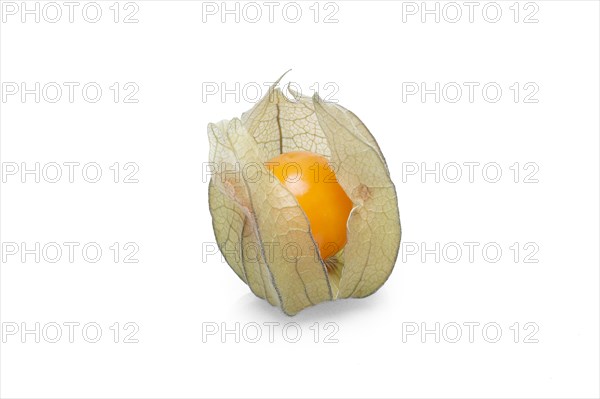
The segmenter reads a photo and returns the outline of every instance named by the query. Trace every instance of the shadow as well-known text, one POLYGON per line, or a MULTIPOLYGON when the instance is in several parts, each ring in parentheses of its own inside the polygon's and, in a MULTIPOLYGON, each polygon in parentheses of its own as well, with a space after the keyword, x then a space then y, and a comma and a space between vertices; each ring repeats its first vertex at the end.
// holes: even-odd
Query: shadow
POLYGON ((267 321, 275 321, 283 324, 293 322, 301 324, 318 322, 341 321, 348 317, 356 317, 371 311, 373 309, 382 306, 386 299, 385 292, 378 292, 368 297, 359 299, 353 298, 323 302, 314 306, 305 309, 294 316, 289 316, 283 313, 282 310, 269 304, 266 300, 261 299, 257 297, 252 293, 248 293, 240 297, 236 304, 235 313, 241 313, 250 321, 262 322, 267 321))

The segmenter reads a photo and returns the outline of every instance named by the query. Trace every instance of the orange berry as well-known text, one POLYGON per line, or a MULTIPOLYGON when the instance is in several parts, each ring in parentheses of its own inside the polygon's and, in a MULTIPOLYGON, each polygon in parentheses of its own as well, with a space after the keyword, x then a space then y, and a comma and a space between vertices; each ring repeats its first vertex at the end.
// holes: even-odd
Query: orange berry
POLYGON ((267 167, 278 179, 296 198, 300 206, 306 215, 309 222, 312 235, 318 247, 322 259, 326 259, 335 254, 346 245, 347 237, 347 220, 354 205, 338 182, 334 172, 325 157, 311 152, 303 151, 296 151, 281 154, 266 163, 267 167))

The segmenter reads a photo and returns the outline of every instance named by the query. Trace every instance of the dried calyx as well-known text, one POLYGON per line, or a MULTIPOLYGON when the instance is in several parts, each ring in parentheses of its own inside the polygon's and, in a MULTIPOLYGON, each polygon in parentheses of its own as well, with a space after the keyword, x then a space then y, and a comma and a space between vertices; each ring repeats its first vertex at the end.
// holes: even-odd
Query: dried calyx
POLYGON ((305 308, 324 301, 352 297, 365 297, 376 291, 388 278, 394 266, 399 248, 401 232, 396 192, 380 148, 368 130, 356 115, 340 106, 322 101, 316 94, 311 98, 292 93, 292 101, 275 84, 267 95, 242 117, 209 125, 210 160, 216 168, 209 185, 209 203, 217 242, 228 264, 256 295, 279 307, 288 315, 293 315, 305 308), (325 253, 311 230, 310 212, 303 210, 300 199, 268 167, 268 161, 287 153, 308 152, 322 156, 335 168, 335 178, 353 204, 346 226, 345 246, 334 254, 325 253))

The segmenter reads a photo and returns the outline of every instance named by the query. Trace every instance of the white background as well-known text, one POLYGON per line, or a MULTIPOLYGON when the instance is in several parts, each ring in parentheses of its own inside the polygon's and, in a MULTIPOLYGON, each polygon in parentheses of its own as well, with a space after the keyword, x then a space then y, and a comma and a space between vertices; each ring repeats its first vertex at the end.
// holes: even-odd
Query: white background
POLYGON ((316 24, 313 2, 301 2, 302 16, 297 24, 285 21, 280 3, 270 24, 267 7, 260 1, 263 19, 256 23, 204 14, 201 1, 137 1, 136 24, 121 21, 133 8, 120 3, 119 23, 115 24, 111 1, 99 3, 103 13, 99 23, 85 22, 79 5, 70 24, 67 8, 59 3, 64 15, 57 24, 4 12, 0 44, 0 75, 5 96, 6 82, 33 84, 79 82, 72 104, 65 91, 57 103, 18 94, 3 98, 1 106, 1 157, 5 173, 12 163, 98 163, 104 172, 98 184, 84 181, 79 167, 71 184, 65 174, 57 184, 18 174, 6 176, 1 191, 1 241, 5 243, 81 243, 71 264, 65 252, 58 263, 6 254, 1 269, 1 316, 2 326, 0 395, 4 397, 277 397, 282 396, 387 397, 599 397, 599 260, 598 255, 599 189, 599 4, 593 1, 520 3, 517 24, 512 1, 498 3, 503 15, 496 24, 485 20, 480 2, 469 23, 468 8, 459 2, 463 17, 456 23, 404 13, 411 6, 400 2, 340 1, 326 9, 322 2, 316 24), (358 114, 374 134, 384 152, 398 192, 404 247, 389 281, 371 298, 322 304, 289 318, 254 296, 218 255, 203 254, 203 243, 214 243, 202 165, 208 158, 207 123, 238 116, 253 105, 253 99, 204 95, 207 84, 254 87, 274 80, 291 67, 283 82, 296 81, 306 95, 318 84, 323 95, 338 87, 333 99, 358 114), (417 95, 402 99, 409 82, 426 85, 478 82, 471 103, 466 89, 457 103, 417 95), (430 167, 479 162, 471 183, 466 165, 458 183, 428 175, 402 173, 414 166, 430 167), (35 343, 36 335, 7 334, 13 326, 32 328, 80 322, 71 344, 66 326, 58 343, 48 343, 50 330, 35 343), (253 322, 263 326, 259 343, 220 334, 202 337, 203 325, 233 328, 253 322), (452 264, 453 253, 411 255, 406 243, 430 249, 456 242, 463 247, 462 257, 452 264), (138 183, 113 183, 112 164, 136 163, 138 183), (115 104, 109 85, 136 83, 138 103, 123 103, 124 90, 115 104), (81 245, 95 241, 104 250, 101 260, 92 264, 81 257, 81 245), (90 103, 81 97, 81 86, 96 81, 104 90, 99 102, 90 103), (103 335, 97 343, 86 343, 81 330, 85 323, 99 323, 103 335), (494 104, 482 97, 481 86, 495 81, 504 91, 494 104), (288 342, 281 331, 290 322, 298 323, 303 335, 297 344, 288 342), (481 166, 496 162, 503 173, 498 183, 487 182, 481 166), (495 264, 481 253, 485 243, 496 243, 504 252, 495 264), (402 335, 413 326, 433 328, 440 326, 439 344, 434 334, 402 335), (137 263, 123 263, 127 241, 138 245, 137 263), (123 343, 127 321, 137 324, 136 343, 123 343), (529 81, 538 86, 537 103, 524 103, 529 81), (484 337, 482 325, 496 322, 503 334, 495 344, 493 328, 484 337), (537 183, 524 183, 528 162, 535 164, 537 183), (452 344, 455 332, 448 323, 462 325, 462 338, 452 344), (271 344, 265 322, 279 323, 271 344), (478 242, 471 262, 463 242, 478 242), (117 241, 122 247, 117 264, 109 247, 117 241), (466 322, 480 323, 470 343, 466 322), (517 81, 522 88, 515 104, 512 86, 517 81), (521 170, 517 184, 511 166, 517 161, 521 170), (110 326, 120 322, 118 344, 110 326), (524 260, 537 247, 536 264, 524 260), (522 21, 535 10, 536 24, 522 21), (322 22, 334 10, 337 23, 322 22), (324 341, 337 325, 332 344, 324 341), (509 248, 517 241, 520 254, 509 248), (315 321, 320 332, 315 344, 315 321))

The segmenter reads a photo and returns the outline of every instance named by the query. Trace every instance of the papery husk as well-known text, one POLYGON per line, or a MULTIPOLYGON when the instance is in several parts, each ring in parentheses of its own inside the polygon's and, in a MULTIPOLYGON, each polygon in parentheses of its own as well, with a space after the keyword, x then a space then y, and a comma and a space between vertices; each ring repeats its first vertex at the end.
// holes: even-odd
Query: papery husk
POLYGON ((217 167, 209 185, 209 203, 216 240, 227 262, 238 276, 247 284, 255 295, 282 309, 287 315, 294 315, 304 308, 332 299, 368 296, 381 287, 392 271, 398 254, 401 232, 396 192, 384 158, 376 141, 358 117, 341 106, 323 101, 316 95, 310 98, 291 91, 293 99, 288 99, 275 83, 267 95, 240 118, 209 125, 210 160, 217 167), (337 180, 354 204, 347 225, 347 242, 343 250, 330 259, 321 259, 311 233, 309 222, 294 196, 267 170, 264 163, 278 155, 293 151, 308 151, 322 155, 334 166, 337 180))

